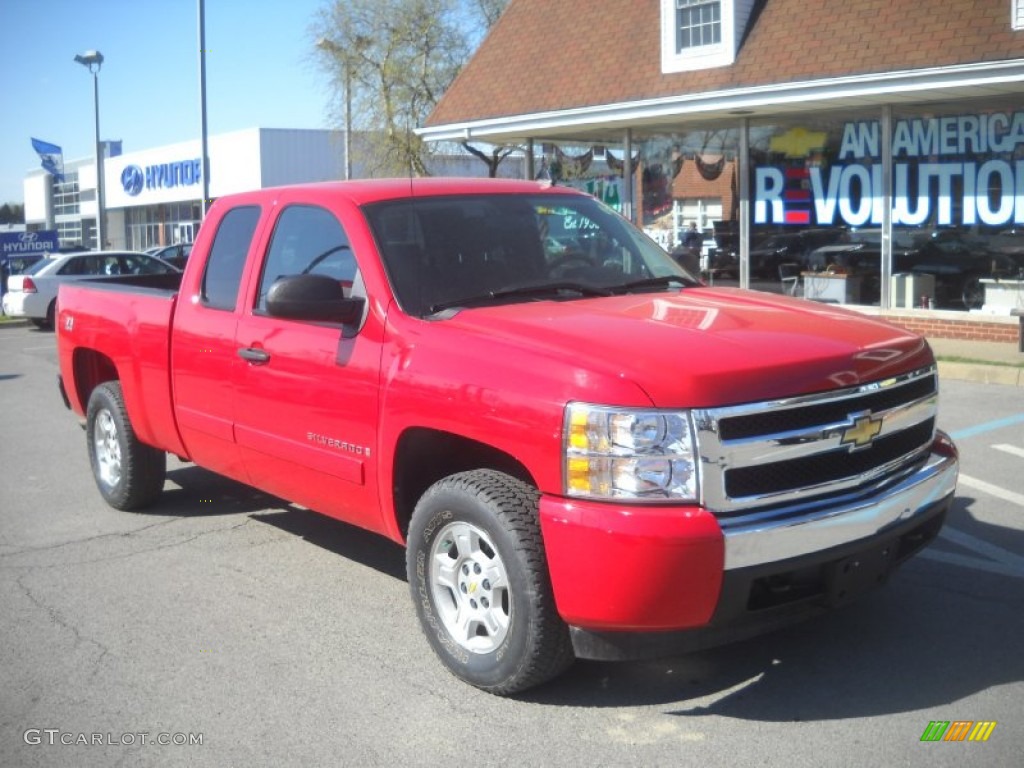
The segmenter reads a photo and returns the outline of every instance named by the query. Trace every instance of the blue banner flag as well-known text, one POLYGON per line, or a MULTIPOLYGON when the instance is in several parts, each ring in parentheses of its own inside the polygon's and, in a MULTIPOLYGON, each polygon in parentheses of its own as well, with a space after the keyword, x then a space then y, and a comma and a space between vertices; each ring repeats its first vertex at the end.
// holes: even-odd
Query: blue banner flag
POLYGON ((42 168, 56 177, 59 181, 64 181, 64 173, 62 151, 60 146, 33 138, 31 140, 33 148, 40 156, 42 168))

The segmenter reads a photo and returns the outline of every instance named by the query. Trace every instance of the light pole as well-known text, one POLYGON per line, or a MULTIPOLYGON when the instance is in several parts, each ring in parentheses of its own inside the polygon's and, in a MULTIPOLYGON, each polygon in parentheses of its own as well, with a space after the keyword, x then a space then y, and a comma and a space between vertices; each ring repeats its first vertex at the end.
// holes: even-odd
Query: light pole
POLYGON ((96 162, 97 218, 96 228, 97 250, 102 250, 104 246, 104 234, 105 226, 103 168, 103 161, 100 134, 98 85, 98 73, 104 60, 103 56, 99 51, 91 50, 75 56, 74 61, 86 67, 93 76, 94 84, 95 147, 96 162))
MULTIPOLYGON (((352 115, 352 98, 351 89, 353 56, 332 40, 321 38, 316 45, 320 48, 335 55, 342 57, 344 65, 345 111, 344 117, 345 125, 343 138, 345 159, 344 176, 345 180, 350 180, 352 176, 351 147, 352 115)), ((356 37, 356 54, 360 52, 365 45, 363 38, 356 37)))

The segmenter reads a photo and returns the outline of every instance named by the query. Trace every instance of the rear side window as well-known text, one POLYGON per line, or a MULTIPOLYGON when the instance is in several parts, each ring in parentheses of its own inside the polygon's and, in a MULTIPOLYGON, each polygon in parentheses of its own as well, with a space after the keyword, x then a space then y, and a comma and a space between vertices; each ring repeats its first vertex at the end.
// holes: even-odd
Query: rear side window
POLYGON ((63 275, 75 276, 86 275, 100 275, 105 274, 104 267, 110 261, 116 262, 116 257, 105 257, 97 255, 88 255, 71 258, 58 270, 58 274, 63 275))
POLYGON ((330 211, 314 206, 297 205, 286 208, 281 214, 275 227, 261 278, 256 307, 257 311, 266 311, 266 298, 272 284, 280 277, 309 274, 325 275, 339 281, 348 293, 356 272, 356 264, 346 235, 340 223, 330 211))
POLYGON ((204 304, 212 308, 230 311, 234 309, 240 285, 241 277, 260 213, 259 206, 245 206, 232 209, 221 219, 206 266, 203 278, 201 293, 204 304))

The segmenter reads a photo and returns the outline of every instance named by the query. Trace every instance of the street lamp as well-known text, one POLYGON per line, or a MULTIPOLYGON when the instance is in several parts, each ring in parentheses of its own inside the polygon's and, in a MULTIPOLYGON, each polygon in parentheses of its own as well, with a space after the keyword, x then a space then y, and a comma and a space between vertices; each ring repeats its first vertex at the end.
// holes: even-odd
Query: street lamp
MULTIPOLYGON (((351 92, 352 70, 353 63, 352 54, 330 39, 320 38, 317 45, 320 49, 341 57, 344 63, 345 113, 344 117, 345 123, 344 135, 345 173, 345 180, 352 179, 351 144, 352 116, 352 99, 351 92)), ((365 47, 364 38, 358 36, 355 40, 357 54, 365 47)))
POLYGON ((100 137, 98 79, 98 73, 104 60, 103 56, 99 51, 91 50, 75 56, 74 61, 86 67, 93 76, 94 86, 95 143, 97 186, 97 222, 96 226, 97 250, 102 250, 104 246, 104 233, 105 227, 103 171, 103 161, 100 137))

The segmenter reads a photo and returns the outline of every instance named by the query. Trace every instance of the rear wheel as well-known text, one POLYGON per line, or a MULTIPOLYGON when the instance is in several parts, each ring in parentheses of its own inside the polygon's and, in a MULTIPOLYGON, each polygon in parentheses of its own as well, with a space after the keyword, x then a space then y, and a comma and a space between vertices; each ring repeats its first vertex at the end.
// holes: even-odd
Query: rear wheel
POLYGON ((137 438, 126 413, 120 383, 115 381, 101 384, 92 393, 88 402, 86 428, 89 457, 95 481, 103 497, 112 507, 122 510, 136 510, 152 505, 162 492, 166 471, 166 456, 164 452, 140 442, 137 438))
POLYGON ((418 503, 410 525, 407 554, 407 570, 412 597, 423 630, 439 658, 453 674, 472 685, 495 694, 508 695, 539 685, 564 671, 574 661, 568 631, 555 610, 537 514, 538 493, 534 488, 505 474, 490 470, 478 470, 446 477, 430 488, 418 503))
POLYGON ((45 327, 51 329, 55 329, 56 307, 56 298, 49 304, 45 321, 45 327))

